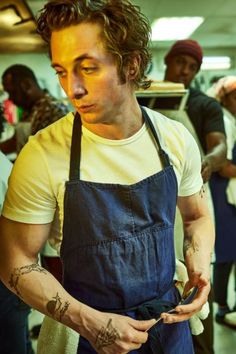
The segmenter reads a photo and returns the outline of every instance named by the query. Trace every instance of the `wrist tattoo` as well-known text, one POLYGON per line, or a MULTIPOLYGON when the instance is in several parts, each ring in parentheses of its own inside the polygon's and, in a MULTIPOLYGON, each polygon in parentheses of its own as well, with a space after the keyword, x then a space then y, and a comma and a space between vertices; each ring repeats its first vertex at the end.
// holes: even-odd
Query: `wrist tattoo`
POLYGON ((47 274, 47 271, 37 263, 33 264, 14 269, 13 272, 10 277, 9 284, 15 291, 17 295, 23 299, 18 287, 20 278, 25 275, 32 272, 37 272, 45 274, 47 274))
POLYGON ((201 197, 202 199, 204 197, 205 189, 204 185, 203 185, 200 190, 199 193, 199 194, 201 197))
POLYGON ((51 298, 53 299, 49 301, 46 306, 48 312, 52 317, 61 321, 67 310, 69 306, 69 302, 67 301, 64 302, 64 305, 63 303, 58 293, 57 293, 55 297, 51 298))
POLYGON ((117 338, 121 338, 120 337, 117 330, 112 326, 112 319, 109 319, 108 323, 106 327, 102 327, 96 339, 96 344, 98 348, 99 349, 106 346, 113 344, 116 340, 117 338))

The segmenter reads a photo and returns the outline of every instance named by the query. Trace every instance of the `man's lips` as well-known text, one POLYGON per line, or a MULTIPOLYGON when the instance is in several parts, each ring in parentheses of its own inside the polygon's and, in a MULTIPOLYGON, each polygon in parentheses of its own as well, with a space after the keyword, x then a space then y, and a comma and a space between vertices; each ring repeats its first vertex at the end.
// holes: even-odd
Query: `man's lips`
POLYGON ((84 105, 76 106, 77 110, 80 112, 87 112, 93 109, 94 105, 92 104, 90 105, 84 105))

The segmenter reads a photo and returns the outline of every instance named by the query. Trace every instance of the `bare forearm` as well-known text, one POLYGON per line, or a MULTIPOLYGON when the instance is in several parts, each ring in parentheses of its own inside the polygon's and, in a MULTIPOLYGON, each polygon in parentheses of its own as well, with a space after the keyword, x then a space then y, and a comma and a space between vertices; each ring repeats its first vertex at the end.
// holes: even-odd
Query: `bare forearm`
POLYGON ((226 160, 226 148, 225 144, 221 144, 217 146, 216 146, 213 148, 208 152, 207 153, 204 159, 209 160, 213 172, 215 172, 219 170, 224 164, 226 160))
POLYGON ((219 174, 223 177, 228 178, 232 178, 236 177, 236 165, 231 163, 232 162, 228 161, 219 172, 219 174))
POLYGON ((25 302, 31 306, 44 314, 51 317, 77 331, 79 328, 81 323, 80 314, 82 304, 69 295, 57 280, 45 269, 36 263, 33 263, 14 268, 10 271, 5 279, 5 285, 25 302))

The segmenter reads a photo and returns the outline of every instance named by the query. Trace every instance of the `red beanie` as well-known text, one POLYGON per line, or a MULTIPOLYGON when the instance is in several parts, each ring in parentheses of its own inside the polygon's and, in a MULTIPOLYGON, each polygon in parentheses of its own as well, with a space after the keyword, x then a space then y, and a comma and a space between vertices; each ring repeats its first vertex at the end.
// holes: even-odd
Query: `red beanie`
POLYGON ((196 60, 199 65, 199 70, 202 63, 203 54, 202 49, 199 44, 195 40, 187 39, 185 40, 180 40, 173 44, 168 53, 166 54, 165 59, 165 63, 168 64, 168 62, 172 57, 183 54, 188 55, 192 57, 196 60))

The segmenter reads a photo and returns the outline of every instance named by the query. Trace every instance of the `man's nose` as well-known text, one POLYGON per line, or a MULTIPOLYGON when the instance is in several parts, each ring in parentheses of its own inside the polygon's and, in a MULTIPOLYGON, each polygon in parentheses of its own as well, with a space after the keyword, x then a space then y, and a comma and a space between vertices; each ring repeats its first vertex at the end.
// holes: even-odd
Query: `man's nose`
POLYGON ((189 65, 185 64, 186 65, 183 65, 182 69, 182 73, 185 73, 183 74, 188 75, 190 73, 190 69, 189 65))
POLYGON ((86 93, 87 92, 84 86, 83 80, 75 73, 72 73, 69 78, 68 81, 67 94, 70 99, 77 99, 83 97, 86 93))

